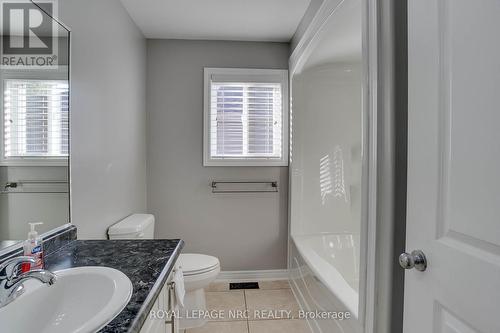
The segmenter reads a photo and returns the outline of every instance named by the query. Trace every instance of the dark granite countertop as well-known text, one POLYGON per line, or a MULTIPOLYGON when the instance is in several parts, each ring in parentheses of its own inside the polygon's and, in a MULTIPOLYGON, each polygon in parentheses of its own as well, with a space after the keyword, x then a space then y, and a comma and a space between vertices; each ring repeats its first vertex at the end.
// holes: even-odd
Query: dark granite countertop
POLYGON ((45 258, 45 268, 53 271, 69 268, 85 266, 104 266, 118 269, 129 277, 133 285, 133 293, 130 301, 118 316, 98 332, 139 332, 156 298, 160 292, 179 255, 184 244, 183 240, 77 240, 71 242, 45 258))

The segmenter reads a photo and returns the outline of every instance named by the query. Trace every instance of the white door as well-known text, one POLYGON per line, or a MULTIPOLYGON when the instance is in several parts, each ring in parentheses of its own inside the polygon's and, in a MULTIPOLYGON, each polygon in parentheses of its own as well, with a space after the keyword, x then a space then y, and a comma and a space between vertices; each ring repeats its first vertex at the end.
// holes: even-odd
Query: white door
POLYGON ((422 250, 427 258, 428 266, 424 272, 412 269, 406 271, 404 322, 404 333, 467 333, 471 332, 500 333, 500 0, 408 0, 409 56, 409 99, 407 251, 422 250))

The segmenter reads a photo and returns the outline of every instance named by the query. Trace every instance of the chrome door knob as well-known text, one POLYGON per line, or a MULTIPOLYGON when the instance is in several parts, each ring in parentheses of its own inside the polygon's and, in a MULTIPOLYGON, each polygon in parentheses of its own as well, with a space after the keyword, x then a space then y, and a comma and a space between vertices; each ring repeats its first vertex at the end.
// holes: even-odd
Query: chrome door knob
POLYGON ((427 261, 424 253, 420 250, 416 250, 411 252, 411 254, 405 253, 404 253, 399 256, 399 263, 402 268, 406 269, 410 269, 414 268, 418 270, 419 271, 425 271, 427 267, 427 261))

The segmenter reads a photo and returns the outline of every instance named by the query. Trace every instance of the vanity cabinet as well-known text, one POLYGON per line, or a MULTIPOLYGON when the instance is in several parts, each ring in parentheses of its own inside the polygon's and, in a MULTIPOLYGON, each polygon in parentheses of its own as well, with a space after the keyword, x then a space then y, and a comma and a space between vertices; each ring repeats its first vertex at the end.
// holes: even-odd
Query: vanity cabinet
POLYGON ((160 293, 154 303, 139 333, 178 333, 178 318, 173 317, 171 313, 177 313, 178 307, 175 294, 174 287, 172 280, 175 271, 179 265, 175 265, 160 293), (151 314, 156 312, 156 316, 151 314))

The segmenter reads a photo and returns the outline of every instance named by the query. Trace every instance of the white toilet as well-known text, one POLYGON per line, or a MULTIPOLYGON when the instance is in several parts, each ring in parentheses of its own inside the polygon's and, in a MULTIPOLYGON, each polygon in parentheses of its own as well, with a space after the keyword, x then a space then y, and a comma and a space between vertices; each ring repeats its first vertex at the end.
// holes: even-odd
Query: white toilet
MULTIPOLYGON (((204 325, 209 320, 201 316, 196 315, 206 310, 205 292, 204 288, 216 279, 220 271, 220 264, 218 258, 212 256, 201 254, 188 254, 180 254, 178 261, 184 276, 185 290, 184 307, 181 311, 182 316, 179 320, 179 325, 180 329, 192 328, 204 325)), ((108 233, 109 239, 153 239, 155 219, 153 215, 149 214, 132 214, 108 228, 108 233)))
POLYGON ((220 264, 218 258, 212 256, 201 254, 190 254, 188 253, 179 255, 180 266, 183 271, 186 293, 184 301, 184 306, 179 324, 181 329, 198 327, 203 325, 209 320, 201 316, 196 315, 206 310, 205 292, 204 288, 208 286, 211 282, 215 280, 220 271, 220 264))
POLYGON ((152 214, 133 214, 125 218, 108 228, 108 235, 110 240, 117 239, 154 239, 154 229, 155 219, 152 214))

